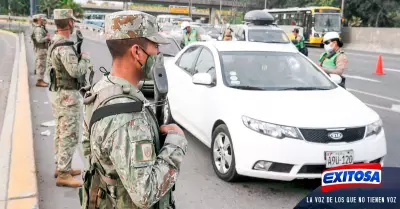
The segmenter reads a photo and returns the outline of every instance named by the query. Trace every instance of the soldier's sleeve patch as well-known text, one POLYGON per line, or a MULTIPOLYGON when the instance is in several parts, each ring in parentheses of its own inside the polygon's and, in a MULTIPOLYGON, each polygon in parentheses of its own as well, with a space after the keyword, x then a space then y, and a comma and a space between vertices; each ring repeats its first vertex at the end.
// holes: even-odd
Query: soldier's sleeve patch
POLYGON ((72 63, 77 63, 77 58, 75 54, 70 54, 68 55, 69 57, 69 62, 72 63))
POLYGON ((146 141, 148 140, 140 142, 136 142, 135 149, 135 167, 141 167, 141 165, 147 165, 155 160, 155 149, 154 145, 152 141, 146 141))

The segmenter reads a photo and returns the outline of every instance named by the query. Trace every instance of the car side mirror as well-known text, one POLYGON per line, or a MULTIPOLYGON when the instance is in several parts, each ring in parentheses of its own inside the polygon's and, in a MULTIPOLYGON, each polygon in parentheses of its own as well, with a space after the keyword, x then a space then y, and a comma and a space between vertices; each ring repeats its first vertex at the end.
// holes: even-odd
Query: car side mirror
POLYGON ((290 41, 294 44, 297 44, 297 40, 295 39, 294 39, 290 41))
POLYGON ((331 80, 337 84, 339 84, 343 81, 342 80, 341 76, 340 76, 336 74, 330 74, 330 76, 331 80))
POLYGON ((196 73, 198 74, 194 74, 192 78, 192 82, 195 84, 204 85, 211 85, 213 84, 213 80, 212 76, 208 73, 196 73))

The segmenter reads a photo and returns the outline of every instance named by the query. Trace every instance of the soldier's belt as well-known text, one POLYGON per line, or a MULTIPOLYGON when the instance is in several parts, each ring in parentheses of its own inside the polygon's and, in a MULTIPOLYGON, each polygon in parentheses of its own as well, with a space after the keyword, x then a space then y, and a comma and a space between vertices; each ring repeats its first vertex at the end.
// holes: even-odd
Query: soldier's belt
POLYGON ((38 43, 34 46, 37 48, 42 49, 47 49, 48 48, 48 44, 46 43, 38 43))
POLYGON ((117 181, 106 176, 105 176, 99 172, 100 175, 102 180, 109 185, 114 186, 118 185, 117 184, 117 181))

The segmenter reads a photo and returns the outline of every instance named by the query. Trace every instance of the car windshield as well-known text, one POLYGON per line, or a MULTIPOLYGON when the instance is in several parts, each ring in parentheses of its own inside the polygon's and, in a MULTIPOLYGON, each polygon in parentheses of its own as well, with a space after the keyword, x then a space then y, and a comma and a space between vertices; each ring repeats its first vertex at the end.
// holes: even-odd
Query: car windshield
POLYGON ((231 52, 220 52, 222 61, 222 73, 225 85, 232 88, 256 90, 326 90, 336 88, 336 86, 316 67, 305 58, 298 53, 280 52, 255 52, 233 51, 231 52))
POLYGON ((175 56, 180 50, 179 46, 176 43, 172 38, 168 38, 168 39, 170 43, 168 44, 160 44, 159 47, 159 51, 165 56, 175 56))
POLYGON ((205 30, 207 33, 211 32, 211 34, 220 34, 220 32, 217 28, 211 27, 206 27, 205 30))
POLYGON ((340 32, 341 25, 341 21, 340 14, 334 14, 331 13, 327 14, 315 14, 315 25, 314 27, 316 31, 321 32, 329 32, 333 31, 336 32, 340 32))
POLYGON ((255 29, 249 29, 248 34, 248 40, 252 42, 256 42, 275 43, 290 43, 290 41, 288 37, 284 31, 278 30, 255 29))
POLYGON ((173 28, 173 26, 165 25, 162 27, 161 26, 161 30, 164 31, 171 31, 173 28))

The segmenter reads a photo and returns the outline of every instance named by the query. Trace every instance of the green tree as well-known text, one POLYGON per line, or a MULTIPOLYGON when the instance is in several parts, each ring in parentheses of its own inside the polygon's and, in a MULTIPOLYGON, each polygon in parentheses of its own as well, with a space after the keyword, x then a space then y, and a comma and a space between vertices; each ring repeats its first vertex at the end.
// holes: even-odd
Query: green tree
POLYGON ((61 6, 61 2, 58 0, 41 0, 40 2, 39 9, 42 13, 46 13, 48 18, 50 18, 55 8, 59 8, 61 6))
POLYGON ((81 6, 81 4, 77 3, 72 0, 62 0, 61 3, 62 4, 61 8, 68 8, 73 9, 74 13, 74 16, 78 17, 76 18, 81 18, 83 15, 83 10, 81 6))
POLYGON ((30 4, 29 0, 13 0, 12 2, 11 0, 9 7, 10 5, 10 13, 13 15, 22 15, 26 16, 30 14, 30 4))

